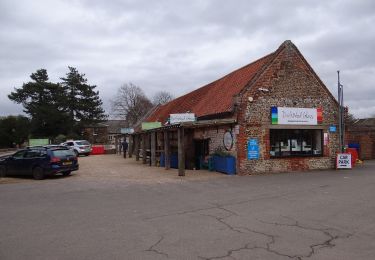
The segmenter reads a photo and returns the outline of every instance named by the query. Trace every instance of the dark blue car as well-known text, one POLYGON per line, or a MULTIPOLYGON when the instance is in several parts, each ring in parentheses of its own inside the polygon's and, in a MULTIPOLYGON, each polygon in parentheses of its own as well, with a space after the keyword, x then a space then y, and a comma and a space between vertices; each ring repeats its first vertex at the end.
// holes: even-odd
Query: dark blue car
POLYGON ((79 170, 79 166, 77 158, 73 151, 64 147, 44 146, 46 147, 32 147, 18 151, 12 155, 3 157, 0 158, 0 176, 25 175, 32 175, 36 179, 41 180, 48 176, 57 175, 55 174, 61 173, 65 176, 69 175, 73 171, 79 170))

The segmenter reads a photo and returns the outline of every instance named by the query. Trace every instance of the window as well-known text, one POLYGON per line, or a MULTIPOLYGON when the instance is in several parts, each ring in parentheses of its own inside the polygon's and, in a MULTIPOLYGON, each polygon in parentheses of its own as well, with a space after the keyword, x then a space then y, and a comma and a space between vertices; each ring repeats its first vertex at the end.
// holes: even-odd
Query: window
POLYGON ((31 150, 27 151, 27 152, 24 157, 27 158, 33 158, 40 157, 41 155, 40 150, 31 150))
POLYGON ((12 157, 16 159, 21 159, 25 156, 23 155, 27 152, 24 150, 20 151, 19 151, 15 153, 12 157))
POLYGON ((322 147, 323 139, 322 130, 296 129, 270 129, 270 153, 271 157, 282 157, 305 156, 322 156, 322 147))

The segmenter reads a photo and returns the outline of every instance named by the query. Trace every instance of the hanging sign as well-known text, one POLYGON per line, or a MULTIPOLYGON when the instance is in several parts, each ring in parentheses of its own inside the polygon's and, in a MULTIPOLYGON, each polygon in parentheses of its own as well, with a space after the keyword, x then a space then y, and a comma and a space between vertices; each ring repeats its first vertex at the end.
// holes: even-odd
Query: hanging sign
POLYGON ((338 155, 337 153, 336 164, 336 168, 339 169, 350 169, 352 168, 351 159, 351 154, 349 153, 339 153, 338 155))
POLYGON ((177 114, 170 114, 170 124, 175 124, 185 122, 192 122, 196 120, 195 118, 195 114, 193 113, 181 113, 177 114))
POLYGON ((230 131, 226 131, 224 134, 223 141, 224 146, 227 151, 230 151, 232 149, 233 145, 233 136, 231 132, 230 131))
POLYGON ((161 122, 143 122, 141 128, 142 126, 142 130, 148 130, 161 127, 161 122))
POLYGON ((280 107, 271 107, 271 120, 272 124, 296 125, 316 125, 322 123, 322 108, 302 108, 280 107))
POLYGON ((259 159, 259 149, 258 140, 254 138, 248 140, 248 151, 247 155, 248 160, 255 160, 259 159))

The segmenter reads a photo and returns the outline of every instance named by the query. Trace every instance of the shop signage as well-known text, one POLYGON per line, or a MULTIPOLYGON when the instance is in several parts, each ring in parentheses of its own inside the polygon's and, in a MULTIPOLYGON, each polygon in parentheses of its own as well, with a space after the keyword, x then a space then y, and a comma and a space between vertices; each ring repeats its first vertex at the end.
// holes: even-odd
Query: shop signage
POLYGON ((121 134, 130 134, 134 133, 134 129, 132 128, 121 128, 120 131, 121 134))
POLYGON ((333 125, 329 127, 329 131, 332 132, 336 132, 336 126, 333 125))
POLYGON ((191 122, 196 120, 195 118, 195 114, 193 113, 182 113, 178 114, 170 114, 170 124, 175 124, 185 122, 191 122))
POLYGON ((281 107, 271 107, 271 114, 272 124, 296 125, 316 125, 322 123, 322 108, 301 108, 281 107))
POLYGON ((259 158, 259 149, 258 140, 254 138, 248 140, 248 157, 247 155, 248 160, 260 159, 259 158))
POLYGON ((161 122, 143 122, 142 125, 142 130, 148 130, 161 127, 161 122))
POLYGON ((228 131, 226 131, 223 138, 223 143, 226 150, 229 151, 232 149, 233 145, 233 137, 232 132, 228 131))
POLYGON ((351 161, 351 154, 349 153, 341 153, 337 154, 336 164, 336 168, 339 169, 350 169, 352 168, 351 161))

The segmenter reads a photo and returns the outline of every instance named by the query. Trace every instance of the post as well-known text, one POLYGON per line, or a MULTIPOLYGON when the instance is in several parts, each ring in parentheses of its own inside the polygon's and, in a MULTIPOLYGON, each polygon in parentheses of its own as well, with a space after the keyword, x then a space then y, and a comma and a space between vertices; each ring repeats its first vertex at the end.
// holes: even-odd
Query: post
POLYGON ((128 152, 129 158, 132 158, 134 143, 134 137, 133 135, 129 135, 129 147, 128 152))
POLYGON ((343 125, 344 121, 343 110, 343 85, 341 85, 340 80, 340 71, 337 71, 338 77, 338 100, 339 106, 338 117, 339 125, 338 123, 339 131, 339 150, 340 152, 344 152, 344 133, 343 133, 345 130, 343 125))
POLYGON ((116 134, 114 138, 115 138, 115 153, 118 154, 119 153, 118 144, 118 137, 116 134))
POLYGON ((136 161, 139 161, 139 157, 141 156, 139 156, 140 138, 138 134, 136 135, 135 136, 135 149, 134 149, 135 151, 136 161))
POLYGON ((145 164, 146 164, 147 160, 146 146, 146 142, 147 134, 143 134, 142 137, 142 163, 145 164))
POLYGON ((181 128, 178 128, 178 169, 178 175, 181 176, 185 176, 185 160, 184 141, 184 131, 183 127, 179 127, 181 128))
POLYGON ((151 166, 156 166, 156 132, 152 131, 154 132, 151 132, 151 166))
POLYGON ((164 131, 164 151, 165 157, 164 155, 165 163, 165 168, 166 170, 170 169, 170 143, 168 131, 164 131))

